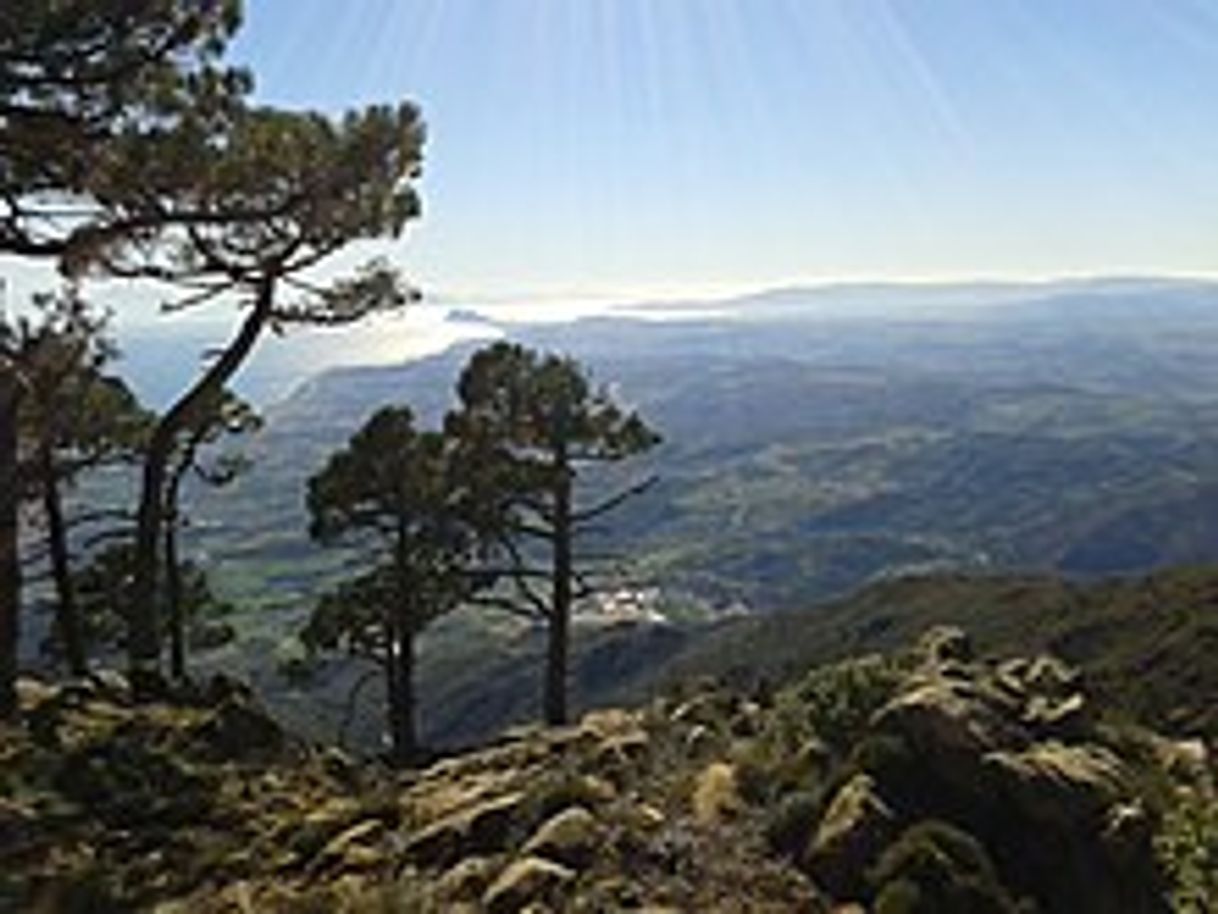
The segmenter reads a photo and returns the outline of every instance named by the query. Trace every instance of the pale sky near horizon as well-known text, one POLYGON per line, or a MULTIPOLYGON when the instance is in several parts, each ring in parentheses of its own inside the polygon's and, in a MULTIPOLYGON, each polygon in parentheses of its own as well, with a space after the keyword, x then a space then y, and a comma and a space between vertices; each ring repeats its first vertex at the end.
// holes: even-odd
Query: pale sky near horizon
POLYGON ((1218 273, 1218 4, 1205 0, 347 0, 247 0, 246 21, 233 55, 254 68, 262 101, 334 111, 352 104, 409 97, 420 103, 429 126, 423 218, 400 248, 400 259, 429 292, 480 297, 680 294, 821 280, 1218 273))

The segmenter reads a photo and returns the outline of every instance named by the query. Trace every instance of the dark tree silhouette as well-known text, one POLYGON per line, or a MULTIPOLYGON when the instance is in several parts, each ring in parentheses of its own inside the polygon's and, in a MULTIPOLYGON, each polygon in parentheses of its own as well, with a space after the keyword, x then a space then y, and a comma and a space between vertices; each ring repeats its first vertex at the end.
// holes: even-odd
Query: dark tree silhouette
MULTIPOLYGON (((317 116, 255 110, 239 118, 226 147, 200 182, 200 194, 190 206, 220 213, 244 209, 246 200, 274 201, 275 216, 254 224, 245 219, 192 230, 166 243, 173 263, 172 279, 200 287, 184 304, 193 305, 230 293, 243 298, 248 310, 239 330, 195 382, 163 415, 152 435, 145 459, 139 508, 132 629, 129 644, 133 672, 154 671, 158 665, 161 630, 155 604, 158 547, 163 519, 164 492, 174 444, 184 429, 191 429, 249 356, 266 327, 310 323, 333 324, 356 320, 374 310, 401 306, 408 299, 395 272, 383 264, 370 264, 352 277, 337 280, 322 288, 307 285, 300 276, 354 239, 397 233, 418 211, 416 197, 406 180, 416 174, 423 132, 415 109, 405 104, 396 109, 372 108, 335 123, 317 116), (287 303, 278 300, 281 284, 296 289, 297 297, 287 303)), ((132 265, 132 275, 147 274, 149 263, 132 265)), ((110 272, 124 271, 112 262, 110 272)))
POLYGON ((465 477, 470 481, 483 535, 493 538, 512 560, 512 574, 526 610, 543 620, 549 632, 544 689, 544 717, 549 724, 563 724, 568 716, 568 664, 572 607, 581 589, 574 544, 587 525, 652 485, 651 478, 586 508, 575 505, 575 485, 581 469, 591 464, 619 461, 651 449, 660 438, 638 415, 616 404, 606 390, 594 389, 585 370, 574 360, 554 355, 543 355, 519 345, 501 341, 474 354, 458 381, 460 408, 449 415, 446 427, 462 444, 465 477), (530 542, 540 542, 549 552, 549 595, 538 594, 533 587, 539 571, 530 565, 530 542))
POLYGON ((165 580, 163 589, 170 644, 170 671, 175 678, 184 678, 186 670, 186 629, 187 615, 184 597, 183 564, 179 556, 178 534, 185 521, 180 509, 180 498, 183 484, 190 473, 208 486, 219 487, 231 484, 248 467, 248 460, 243 455, 227 453, 210 460, 205 459, 203 452, 224 437, 247 435, 261 428, 262 420, 251 405, 225 388, 217 397, 200 409, 196 423, 180 433, 170 464, 165 492, 163 546, 165 580))
MULTIPOLYGON (((73 585, 69 529, 74 523, 65 510, 62 490, 72 485, 81 473, 108 461, 134 459, 151 419, 121 379, 102 373, 115 351, 104 333, 104 318, 94 314, 72 288, 57 296, 37 296, 35 303, 41 318, 21 321, 17 327, 16 360, 25 388, 19 419, 26 496, 40 503, 46 528, 47 555, 56 592, 55 639, 71 673, 81 676, 87 671, 87 650, 73 585)), ((77 524, 107 519, 109 512, 88 512, 74 519, 77 524)))
POLYGON ((416 702, 414 679, 416 638, 430 621, 460 605, 486 583, 475 569, 479 546, 463 509, 463 490, 453 471, 449 441, 439 432, 417 430, 408 407, 388 407, 377 412, 309 483, 307 502, 312 521, 310 534, 324 543, 347 542, 367 548, 372 567, 321 599, 302 637, 310 646, 324 648, 346 647, 350 652, 376 658, 384 668, 394 761, 408 765, 419 753, 415 716, 416 702))
MULTIPOLYGON (((90 261, 90 252, 114 245, 146 243, 172 217, 182 225, 203 225, 213 216, 171 203, 192 180, 192 160, 209 154, 197 140, 217 132, 250 86, 245 73, 218 65, 225 43, 240 22, 240 4, 234 0, 24 0, 0 5, 0 253, 57 260, 65 273, 79 270, 90 261), (176 162, 174 151, 193 157, 176 162)), ((24 386, 13 362, 10 339, 0 344, 0 714, 15 710, 13 684, 16 670, 21 582, 18 538, 17 415, 24 386)))
MULTIPOLYGON (((0 252, 58 258, 61 269, 76 277, 91 273, 165 281, 182 290, 172 305, 183 308, 222 298, 241 300, 248 309, 233 337, 192 386, 168 409, 151 435, 144 464, 137 524, 135 580, 128 646, 134 684, 154 681, 160 664, 161 624, 156 608, 157 566, 168 464, 175 441, 240 368, 267 326, 352 321, 375 309, 400 306, 409 298, 395 272, 379 262, 320 287, 308 281, 309 271, 353 240, 399 234, 420 209, 410 180, 418 175, 424 133, 419 113, 411 104, 370 107, 336 118, 250 106, 245 99, 251 82, 243 72, 221 66, 223 47, 240 22, 240 5, 234 0, 81 0, 73 2, 34 1, 5 7, 0 19, 0 111, 6 126, 0 138, 0 252), (282 301, 285 284, 296 297, 282 301)), ((0 425, 11 418, 0 396, 0 425)), ((16 537, 0 530, 0 547, 16 537)))
POLYGON ((17 418, 21 392, 21 386, 13 364, 13 342, 8 328, 0 323, 0 718, 10 718, 17 710, 15 683, 18 665, 18 645, 20 637, 21 570, 19 548, 19 513, 20 505, 17 418))

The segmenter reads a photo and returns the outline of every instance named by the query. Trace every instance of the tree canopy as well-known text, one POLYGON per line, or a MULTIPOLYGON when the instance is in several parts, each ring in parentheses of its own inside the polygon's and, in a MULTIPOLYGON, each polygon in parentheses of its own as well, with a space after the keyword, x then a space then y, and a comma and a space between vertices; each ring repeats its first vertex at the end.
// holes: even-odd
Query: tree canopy
MULTIPOLYGON (((0 251, 79 262, 79 252, 96 244, 99 238, 147 237, 166 216, 158 196, 172 177, 172 163, 197 140, 212 134, 236 108, 252 84, 247 72, 221 64, 223 49, 240 24, 241 10, 238 0, 15 0, 0 7, 0 227, 0 251)), ((171 179, 175 186, 186 186, 192 177, 185 168, 171 179)), ((207 152, 199 148, 184 165, 193 164, 207 152)))

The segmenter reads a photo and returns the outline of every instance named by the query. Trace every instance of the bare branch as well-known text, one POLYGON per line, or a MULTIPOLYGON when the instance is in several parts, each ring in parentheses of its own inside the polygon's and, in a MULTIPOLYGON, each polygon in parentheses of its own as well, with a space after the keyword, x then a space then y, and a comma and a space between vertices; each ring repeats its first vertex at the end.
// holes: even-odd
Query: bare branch
POLYGON ((659 476, 653 475, 642 481, 631 486, 590 508, 572 513, 572 520, 573 524, 582 524, 615 509, 623 503, 631 498, 644 493, 658 482, 659 476))

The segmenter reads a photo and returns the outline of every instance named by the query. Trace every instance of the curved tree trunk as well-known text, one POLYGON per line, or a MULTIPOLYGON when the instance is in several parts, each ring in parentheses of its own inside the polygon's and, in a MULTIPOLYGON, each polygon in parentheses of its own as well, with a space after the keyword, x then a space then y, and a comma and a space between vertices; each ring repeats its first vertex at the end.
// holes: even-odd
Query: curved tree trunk
POLYGON ((38 449, 38 461, 44 511, 47 521, 47 538, 51 569, 57 596, 56 627, 69 671, 76 676, 86 675, 88 671, 87 659, 82 628, 71 573, 68 540, 53 451, 48 442, 44 442, 38 449))
POLYGON ((19 511, 17 412, 19 398, 19 386, 13 372, 0 365, 0 718, 12 717, 17 711, 15 684, 17 669, 20 618, 21 572, 19 554, 19 511))
POLYGON ((157 576, 161 526, 164 521, 164 498, 169 462, 179 432, 190 424, 198 408, 210 398, 218 395, 250 354, 271 314, 276 281, 272 274, 259 280, 252 306, 238 333, 207 371, 163 416, 154 431, 145 456, 138 516, 133 594, 128 636, 129 663, 133 686, 139 691, 141 685, 157 678, 160 669, 161 627, 157 603, 157 576))

